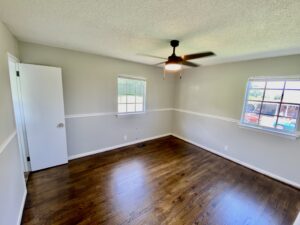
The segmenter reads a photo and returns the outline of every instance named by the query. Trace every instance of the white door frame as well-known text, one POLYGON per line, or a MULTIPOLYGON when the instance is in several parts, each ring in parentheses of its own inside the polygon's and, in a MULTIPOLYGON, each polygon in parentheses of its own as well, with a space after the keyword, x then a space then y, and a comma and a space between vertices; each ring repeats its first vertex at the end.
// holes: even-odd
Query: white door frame
POLYGON ((30 162, 27 161, 27 157, 29 156, 27 139, 26 133, 25 120, 22 103, 21 89, 20 80, 18 76, 17 77, 18 65, 20 62, 20 60, 10 53, 7 53, 8 57, 8 63, 10 80, 12 99, 13 103, 14 115, 15 122, 18 141, 19 148, 19 152, 21 157, 22 167, 25 173, 26 172, 32 171, 31 170, 30 162), (13 67, 9 64, 14 64, 14 66, 13 67))

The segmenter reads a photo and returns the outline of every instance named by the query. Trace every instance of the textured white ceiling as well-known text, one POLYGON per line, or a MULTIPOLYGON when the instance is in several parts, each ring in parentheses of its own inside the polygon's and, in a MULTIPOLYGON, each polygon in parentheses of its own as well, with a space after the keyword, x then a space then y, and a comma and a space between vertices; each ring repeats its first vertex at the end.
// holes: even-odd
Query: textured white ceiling
POLYGON ((172 52, 168 43, 170 39, 179 39, 181 42, 177 52, 179 55, 210 50, 216 52, 217 56, 193 61, 204 65, 272 56, 300 53, 300 0, 172 0, 0 0, 0 18, 19 40, 76 50, 104 55, 150 64, 160 62, 161 60, 137 55, 141 53, 156 55, 166 57, 172 52))

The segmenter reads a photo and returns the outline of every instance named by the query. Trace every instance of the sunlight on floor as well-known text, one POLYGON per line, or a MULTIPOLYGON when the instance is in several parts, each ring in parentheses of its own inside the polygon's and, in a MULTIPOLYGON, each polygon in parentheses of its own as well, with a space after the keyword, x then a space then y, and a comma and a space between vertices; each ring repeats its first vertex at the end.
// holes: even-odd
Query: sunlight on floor
POLYGON ((144 202, 149 202, 151 197, 151 192, 149 189, 149 184, 146 183, 147 175, 143 163, 137 160, 130 161, 124 162, 121 166, 117 166, 112 173, 112 177, 110 185, 111 195, 112 197, 111 202, 115 210, 119 211, 121 213, 127 214, 133 211, 139 207, 143 205, 144 202))
MULTIPOLYGON (((235 189, 229 189, 225 188, 219 195, 219 197, 214 201, 219 202, 215 207, 215 212, 224 222, 224 224, 232 224, 232 222, 239 224, 249 223, 260 224, 277 224, 278 220, 276 215, 276 211, 272 211, 270 206, 264 205, 261 204, 261 199, 257 198, 257 193, 244 193, 243 190, 235 189), (261 213, 263 211, 264 216, 260 216, 255 214, 261 213), (253 221, 253 218, 258 218, 259 220, 253 221)), ((271 202, 266 204, 272 204, 271 202)))

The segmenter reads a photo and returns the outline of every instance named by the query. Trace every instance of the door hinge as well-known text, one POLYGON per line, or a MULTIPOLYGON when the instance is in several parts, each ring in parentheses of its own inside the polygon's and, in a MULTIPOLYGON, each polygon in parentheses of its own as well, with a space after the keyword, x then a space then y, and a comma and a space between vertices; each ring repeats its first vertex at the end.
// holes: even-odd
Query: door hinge
POLYGON ((28 155, 27 157, 27 161, 29 162, 30 161, 30 157, 28 155))
POLYGON ((20 75, 19 71, 16 71, 16 76, 19 77, 20 75))

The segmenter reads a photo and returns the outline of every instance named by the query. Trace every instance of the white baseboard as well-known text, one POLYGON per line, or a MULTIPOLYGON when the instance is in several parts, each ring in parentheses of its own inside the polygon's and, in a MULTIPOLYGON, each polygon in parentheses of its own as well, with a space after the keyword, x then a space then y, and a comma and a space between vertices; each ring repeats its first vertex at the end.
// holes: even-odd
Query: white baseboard
POLYGON ((165 134, 160 135, 156 136, 153 136, 148 138, 136 140, 137 141, 128 142, 121 144, 112 146, 90 151, 74 155, 69 156, 68 159, 71 160, 87 156, 92 155, 103 152, 107 151, 112 150, 123 147, 135 144, 147 141, 172 135, 171 133, 167 133, 165 134))
POLYGON ((237 159, 226 155, 208 147, 195 142, 185 138, 179 135, 172 133, 171 135, 189 143, 199 147, 212 153, 217 155, 234 162, 250 169, 262 174, 279 181, 285 183, 298 189, 300 189, 300 184, 299 184, 295 182, 274 174, 272 173, 256 167, 249 164, 241 161, 237 159))
POLYGON ((171 135, 187 142, 199 147, 212 153, 234 162, 250 169, 267 176, 279 181, 285 183, 298 189, 300 189, 300 184, 294 182, 287 179, 264 170, 257 167, 244 162, 237 159, 224 154, 217 151, 208 147, 195 142, 176 134, 172 133, 165 133, 167 134, 160 135, 138 140, 117 145, 103 148, 96 150, 91 151, 78 154, 69 156, 69 160, 71 160, 87 156, 92 155, 103 152, 108 151, 127 146, 147 141, 167 136, 171 135))
POLYGON ((20 209, 18 217, 18 221, 17 224, 20 225, 21 223, 23 213, 26 200, 27 193, 27 189, 25 189, 25 191, 23 195, 23 199, 22 200, 20 209))

